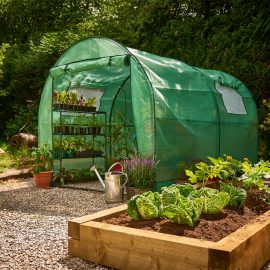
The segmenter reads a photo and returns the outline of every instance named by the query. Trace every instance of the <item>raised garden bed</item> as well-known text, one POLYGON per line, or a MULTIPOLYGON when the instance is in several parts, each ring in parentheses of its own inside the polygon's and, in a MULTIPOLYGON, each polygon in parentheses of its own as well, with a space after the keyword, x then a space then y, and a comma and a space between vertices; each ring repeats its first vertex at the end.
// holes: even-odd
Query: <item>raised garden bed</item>
POLYGON ((118 217, 126 212, 126 205, 110 209, 90 215, 74 219, 69 222, 69 255, 90 261, 119 269, 210 269, 236 269, 251 270, 260 269, 270 258, 270 210, 252 220, 249 224, 245 225, 216 242, 173 235, 152 231, 104 223, 104 220, 111 220, 115 217, 118 217))

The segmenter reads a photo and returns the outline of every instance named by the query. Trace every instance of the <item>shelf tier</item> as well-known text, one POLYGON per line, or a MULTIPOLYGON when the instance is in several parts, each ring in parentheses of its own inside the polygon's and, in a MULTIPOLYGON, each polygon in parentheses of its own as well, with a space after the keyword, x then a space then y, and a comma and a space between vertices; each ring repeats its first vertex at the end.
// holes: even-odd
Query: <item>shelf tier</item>
POLYGON ((72 134, 58 133, 53 133, 53 136, 100 136, 104 137, 106 135, 104 134, 72 134))
POLYGON ((89 157, 91 156, 85 157, 71 157, 59 158, 55 158, 54 156, 54 160, 64 160, 77 159, 75 160, 80 159, 86 159, 101 158, 105 158, 105 156, 101 155, 103 156, 93 156, 89 157))
POLYGON ((90 112, 90 111, 77 110, 61 109, 53 109, 54 112, 63 112, 82 114, 106 114, 106 112, 100 111, 94 111, 90 112))

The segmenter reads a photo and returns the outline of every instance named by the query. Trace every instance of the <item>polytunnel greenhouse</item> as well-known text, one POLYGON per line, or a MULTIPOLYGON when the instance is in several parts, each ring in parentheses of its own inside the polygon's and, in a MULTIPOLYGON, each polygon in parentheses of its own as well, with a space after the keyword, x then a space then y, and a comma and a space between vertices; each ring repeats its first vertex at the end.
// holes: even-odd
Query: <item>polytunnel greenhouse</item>
MULTIPOLYGON (((179 178, 177 164, 181 161, 188 161, 204 159, 208 156, 216 157, 225 154, 230 155, 237 159, 248 158, 253 161, 257 161, 257 109, 251 93, 241 81, 230 75, 220 71, 202 69, 190 66, 180 61, 159 56, 134 49, 128 48, 112 40, 104 38, 89 38, 76 43, 67 50, 58 60, 51 70, 43 90, 39 110, 39 144, 47 143, 54 148, 54 138, 53 123, 60 117, 58 113, 54 113, 54 94, 62 91, 71 92, 86 99, 96 99, 96 114, 104 112, 104 125, 113 129, 108 131, 105 137, 109 138, 104 149, 104 155, 108 158, 118 159, 126 155, 135 148, 142 155, 155 156, 159 161, 156 188, 167 184, 174 180, 179 178)), ((79 166, 80 162, 74 162, 74 166, 79 166)))

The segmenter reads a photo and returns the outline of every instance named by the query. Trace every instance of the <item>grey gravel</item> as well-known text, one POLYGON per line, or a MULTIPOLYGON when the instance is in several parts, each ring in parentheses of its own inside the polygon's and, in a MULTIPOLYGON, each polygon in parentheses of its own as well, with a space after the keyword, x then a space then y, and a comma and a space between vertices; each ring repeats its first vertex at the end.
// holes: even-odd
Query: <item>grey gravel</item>
MULTIPOLYGON (((39 189, 35 187, 33 179, 28 179, 12 180, 0 182, 0 269, 3 270, 35 270, 73 269, 76 270, 95 269, 102 270, 112 269, 107 267, 87 262, 77 258, 69 257, 67 250, 67 225, 69 220, 75 217, 81 216, 119 205, 120 204, 106 204, 104 200, 104 193, 74 189, 61 188, 39 189)), ((101 189, 99 182, 91 182, 89 183, 77 184, 69 185, 73 187, 101 189)), ((262 270, 270 270, 270 262, 264 266, 262 270)))
MULTIPOLYGON (((69 220, 75 217, 81 216, 119 205, 120 204, 106 204, 104 200, 104 193, 98 192, 59 188, 41 189, 36 188, 32 179, 27 179, 20 182, 5 181, 0 184, 0 269, 14 270, 21 269, 76 269, 80 270, 87 269, 112 269, 76 258, 69 257, 67 250, 67 225, 69 220)), ((83 188, 102 188, 98 182, 80 184, 76 185, 83 188)))

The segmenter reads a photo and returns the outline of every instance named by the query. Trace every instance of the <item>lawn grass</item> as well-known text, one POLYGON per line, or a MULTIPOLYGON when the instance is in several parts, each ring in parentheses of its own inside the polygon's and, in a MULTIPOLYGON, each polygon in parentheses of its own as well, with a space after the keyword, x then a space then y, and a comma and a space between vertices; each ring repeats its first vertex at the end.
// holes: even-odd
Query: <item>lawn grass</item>
POLYGON ((8 170, 9 169, 16 168, 20 168, 26 166, 28 166, 31 162, 31 156, 30 151, 31 150, 26 147, 21 147, 20 149, 16 149, 10 146, 9 146, 8 142, 4 141, 0 141, 0 148, 5 151, 5 154, 1 155, 0 156, 0 173, 2 173, 8 170))

